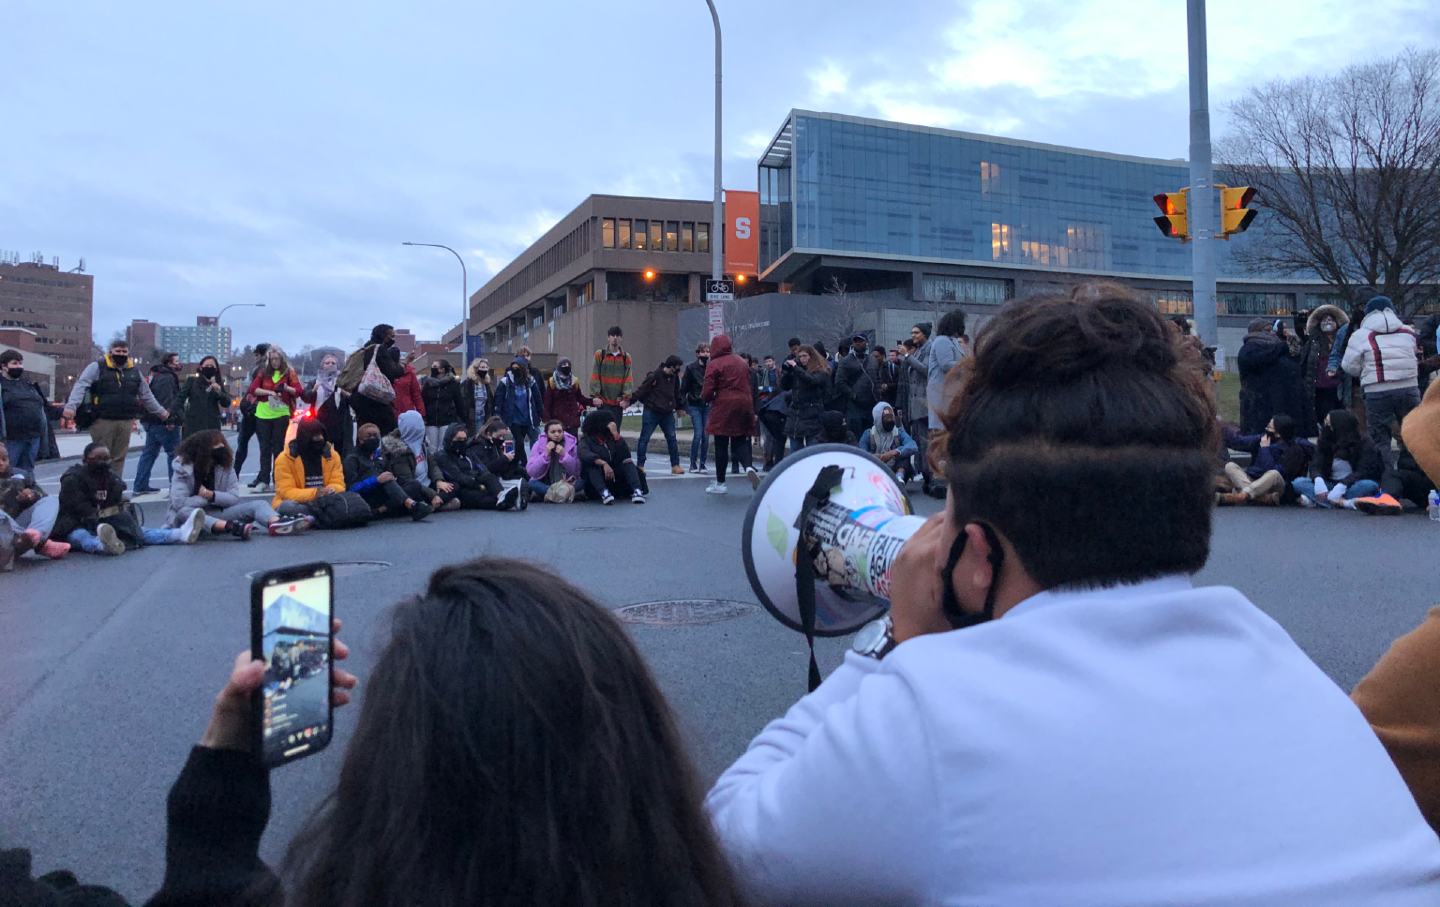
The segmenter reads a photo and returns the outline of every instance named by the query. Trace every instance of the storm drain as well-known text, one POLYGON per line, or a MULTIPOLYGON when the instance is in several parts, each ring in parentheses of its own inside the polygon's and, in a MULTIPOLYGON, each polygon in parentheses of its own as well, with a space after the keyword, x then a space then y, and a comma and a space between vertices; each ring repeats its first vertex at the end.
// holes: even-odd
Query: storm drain
POLYGON ((682 599, 638 603, 621 607, 614 612, 622 622, 651 626, 679 626, 711 624, 744 616, 754 612, 757 607, 748 603, 725 600, 701 599, 682 599))
MULTIPOLYGON (((376 572, 392 567, 393 563, 376 560, 356 560, 354 561, 336 561, 330 562, 335 578, 342 578, 376 572)), ((268 571, 262 570, 245 574, 247 579, 253 579, 268 571)))

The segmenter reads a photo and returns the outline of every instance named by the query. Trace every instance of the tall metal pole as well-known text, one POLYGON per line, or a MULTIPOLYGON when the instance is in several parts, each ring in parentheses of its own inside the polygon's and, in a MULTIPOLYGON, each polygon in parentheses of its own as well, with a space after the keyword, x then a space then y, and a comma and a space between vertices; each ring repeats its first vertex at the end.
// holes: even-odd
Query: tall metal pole
MULTIPOLYGON (((215 317, 215 326, 217 333, 216 337, 217 347, 219 347, 220 331, 220 321, 222 316, 229 308, 240 307, 266 307, 266 303, 236 303, 229 304, 221 308, 215 317)), ((228 348, 224 350, 224 358, 228 361, 232 352, 228 348)))
POLYGON ((1216 210, 1208 102, 1206 19, 1205 0, 1187 0, 1190 113, 1190 189, 1187 207, 1190 228, 1193 236, 1192 291, 1195 331, 1206 346, 1217 346, 1215 247, 1216 210))
POLYGON ((713 0, 706 0, 713 21, 715 38, 714 165, 713 205, 711 235, 712 259, 712 279, 721 279, 723 266, 722 239, 725 233, 722 208, 722 40, 720 20, 713 0))
POLYGON ((468 370, 468 345, 470 317, 470 308, 468 302, 468 271, 462 257, 452 248, 442 244, 406 242, 401 245, 439 248, 450 252, 457 259, 462 269, 462 307, 461 366, 460 375, 465 375, 468 370))

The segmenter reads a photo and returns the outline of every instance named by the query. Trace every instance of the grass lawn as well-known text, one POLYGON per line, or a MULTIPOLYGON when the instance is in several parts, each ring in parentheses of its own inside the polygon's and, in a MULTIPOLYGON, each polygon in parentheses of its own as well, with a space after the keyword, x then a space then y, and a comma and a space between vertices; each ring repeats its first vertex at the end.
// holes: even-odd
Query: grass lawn
POLYGON ((1233 371, 1223 373, 1221 381, 1217 383, 1216 388, 1219 415, 1224 421, 1238 424, 1240 420, 1240 410, 1238 397, 1240 388, 1240 381, 1237 373, 1233 371))

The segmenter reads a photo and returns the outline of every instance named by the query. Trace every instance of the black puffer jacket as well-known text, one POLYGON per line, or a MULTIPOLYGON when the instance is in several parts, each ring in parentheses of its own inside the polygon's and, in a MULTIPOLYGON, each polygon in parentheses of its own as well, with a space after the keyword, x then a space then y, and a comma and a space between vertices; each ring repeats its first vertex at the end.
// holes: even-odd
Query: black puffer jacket
POLYGON ((701 396, 707 364, 697 359, 686 365, 682 374, 680 393, 681 405, 688 407, 694 406, 698 407, 704 405, 701 396))
POLYGON ((485 490, 480 479, 488 473, 486 466, 470 454, 478 448, 471 446, 467 447, 465 451, 457 455, 450 451, 450 446, 455 435, 466 428, 462 424, 453 424, 444 432, 442 450, 433 454, 432 459, 438 468, 444 480, 453 484, 462 489, 485 490))
MULTIPOLYGON (((179 423, 181 415, 176 404, 180 396, 181 382, 178 372, 163 365, 151 367, 149 384, 152 395, 170 415, 170 422, 179 423)), ((159 424, 160 420, 154 415, 147 413, 141 420, 146 424, 159 424)))
POLYGON ((785 430, 788 437, 814 438, 820 434, 821 428, 820 418, 831 386, 828 371, 811 372, 798 365, 783 370, 781 378, 781 387, 789 392, 789 414, 785 430))
POLYGON ((472 461, 483 466, 487 470, 503 479, 521 479, 527 477, 518 455, 513 459, 506 458, 501 444, 497 443, 486 437, 482 433, 471 438, 466 454, 472 461))
POLYGON ((443 374, 438 377, 427 377, 421 380, 422 398, 425 408, 425 425, 437 427, 447 426, 465 419, 465 400, 460 381, 452 374, 443 374))
POLYGON ((99 475, 85 467, 84 463, 77 463, 65 472, 61 479, 58 516, 51 534, 53 538, 63 539, 76 529, 81 528, 94 533, 102 514, 122 506, 125 483, 111 470, 99 475))

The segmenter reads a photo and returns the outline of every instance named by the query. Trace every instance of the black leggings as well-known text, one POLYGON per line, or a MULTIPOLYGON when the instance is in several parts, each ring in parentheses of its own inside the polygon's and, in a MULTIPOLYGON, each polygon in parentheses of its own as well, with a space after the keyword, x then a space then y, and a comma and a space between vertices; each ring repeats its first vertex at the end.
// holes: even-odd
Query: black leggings
POLYGON ((732 436, 715 435, 714 440, 714 459, 718 484, 725 484, 726 473, 732 451, 737 466, 747 470, 752 466, 751 452, 752 442, 749 436, 732 436))
POLYGON ((289 422, 287 417, 268 419, 256 418, 256 435, 260 443, 261 459, 257 475, 257 482, 270 482, 272 478, 272 470, 275 459, 282 449, 289 422))

